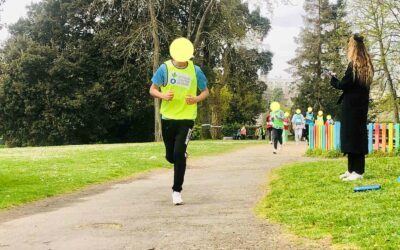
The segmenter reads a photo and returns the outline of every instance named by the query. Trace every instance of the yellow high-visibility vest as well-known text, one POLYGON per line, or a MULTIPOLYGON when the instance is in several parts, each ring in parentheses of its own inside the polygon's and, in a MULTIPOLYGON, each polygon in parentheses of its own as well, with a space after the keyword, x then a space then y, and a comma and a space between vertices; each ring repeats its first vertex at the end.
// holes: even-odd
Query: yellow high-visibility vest
POLYGON ((167 76, 168 74, 167 83, 161 87, 161 92, 165 93, 171 90, 174 94, 173 100, 169 101, 162 100, 160 112, 165 119, 180 120, 195 120, 197 116, 197 104, 190 105, 186 104, 186 100, 185 99, 187 95, 196 96, 197 94, 197 81, 195 67, 193 61, 188 61, 188 66, 183 69, 178 68, 174 66, 171 60, 165 62, 167 69, 167 76))

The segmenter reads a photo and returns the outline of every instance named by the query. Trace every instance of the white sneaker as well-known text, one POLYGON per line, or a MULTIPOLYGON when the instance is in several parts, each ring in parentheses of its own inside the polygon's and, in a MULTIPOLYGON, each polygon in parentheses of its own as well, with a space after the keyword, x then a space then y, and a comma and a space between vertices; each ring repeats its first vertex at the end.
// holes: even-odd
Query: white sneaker
POLYGON ((343 179, 343 181, 354 181, 363 179, 363 175, 357 174, 356 172, 352 172, 348 177, 343 179))
POLYGON ((275 148, 273 151, 273 154, 277 154, 277 150, 275 148))
POLYGON ((348 177, 352 174, 348 171, 344 172, 346 173, 340 175, 340 179, 343 179, 348 177))
POLYGON ((181 193, 179 192, 175 192, 175 190, 172 194, 172 198, 174 206, 175 205, 179 205, 183 204, 183 199, 182 201, 181 193))

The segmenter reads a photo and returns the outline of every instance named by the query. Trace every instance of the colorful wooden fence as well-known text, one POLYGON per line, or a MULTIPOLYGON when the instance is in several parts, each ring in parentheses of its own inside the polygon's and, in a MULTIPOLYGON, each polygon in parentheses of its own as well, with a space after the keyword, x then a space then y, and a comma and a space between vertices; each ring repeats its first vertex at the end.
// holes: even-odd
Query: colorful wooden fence
MULTIPOLYGON (((367 125, 368 137, 368 144, 369 152, 371 153, 374 151, 392 152, 395 150, 400 150, 400 124, 371 124, 373 123, 367 125)), ((326 125, 322 126, 312 125, 309 126, 309 149, 333 150, 340 150, 340 130, 341 126, 340 122, 336 122, 335 125, 326 125)))
POLYGON ((309 148, 312 149, 333 150, 340 149, 340 126, 341 126, 340 122, 336 122, 335 125, 322 125, 324 126, 310 125, 309 128, 309 148))
POLYGON ((373 151, 392 152, 395 150, 400 150, 400 124, 394 124, 390 123, 388 124, 382 123, 384 124, 369 124, 368 127, 369 138, 368 139, 368 144, 369 152, 372 153, 373 151))

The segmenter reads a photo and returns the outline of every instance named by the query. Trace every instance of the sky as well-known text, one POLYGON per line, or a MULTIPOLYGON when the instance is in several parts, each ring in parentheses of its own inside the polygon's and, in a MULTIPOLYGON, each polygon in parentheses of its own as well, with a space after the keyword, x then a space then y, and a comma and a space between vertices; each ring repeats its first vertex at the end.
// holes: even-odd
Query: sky
MULTIPOLYGON (((303 8, 303 0, 292 0, 292 5, 285 5, 275 6, 272 14, 268 14, 269 19, 271 20, 272 28, 266 39, 262 42, 262 45, 269 49, 274 55, 273 60, 273 69, 269 74, 269 78, 290 78, 290 75, 285 70, 289 68, 287 62, 295 56, 295 51, 297 46, 294 41, 294 38, 298 35, 303 24, 302 17, 304 13, 303 8)), ((20 17, 26 16, 27 11, 26 6, 32 3, 38 2, 41 0, 7 0, 2 8, 4 10, 1 14, 2 18, 1 22, 7 24, 15 23, 20 17)), ((7 29, 2 29, 0 32, 0 42, 5 41, 9 35, 7 29)))
POLYGON ((297 45, 294 40, 299 34, 303 25, 303 20, 302 16, 304 15, 303 4, 304 0, 293 0, 291 5, 281 5, 274 8, 273 13, 268 15, 269 19, 270 19, 272 28, 263 43, 274 54, 272 62, 273 62, 273 68, 267 77, 272 78, 290 78, 290 74, 285 71, 291 66, 286 63, 293 58, 294 58, 297 45))
MULTIPOLYGON (((27 11, 26 6, 40 1, 41 0, 6 0, 4 5, 0 8, 2 9, 1 16, 1 23, 10 24, 15 23, 21 17, 26 16, 27 11)), ((7 29, 2 29, 0 32, 0 40, 1 42, 5 41, 8 37, 9 35, 7 29)))

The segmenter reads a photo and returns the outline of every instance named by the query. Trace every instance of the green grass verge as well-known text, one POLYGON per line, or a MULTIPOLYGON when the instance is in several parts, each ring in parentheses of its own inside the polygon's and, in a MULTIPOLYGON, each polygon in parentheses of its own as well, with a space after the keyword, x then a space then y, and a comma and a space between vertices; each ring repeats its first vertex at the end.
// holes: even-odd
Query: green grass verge
POLYGON ((400 157, 395 158, 373 158, 367 159, 367 167, 364 180, 350 183, 343 182, 338 178, 339 174, 345 171, 347 164, 346 160, 341 160, 294 164, 274 171, 271 176, 270 191, 262 202, 257 206, 256 211, 258 215, 286 225, 288 229, 296 234, 313 239, 320 239, 326 237, 331 237, 333 243, 340 248, 354 247, 364 249, 397 249, 400 245, 400 184, 395 180, 400 174, 400 157), (353 192, 353 186, 369 184, 382 184, 382 190, 358 193, 353 192))
MULTIPOLYGON (((122 178, 153 169, 172 167, 164 158, 164 145, 160 143, 88 145, 71 146, 18 148, 0 148, 0 209, 8 208, 43 198, 77 190, 89 185, 122 178)), ((188 150, 190 157, 203 156, 231 151, 247 145, 252 145, 260 143, 256 141, 191 141, 188 150)))
MULTIPOLYGON (((323 158, 339 158, 343 157, 343 153, 339 150, 333 150, 327 151, 319 149, 308 149, 306 153, 306 156, 310 157, 323 158)), ((400 157, 400 149, 398 149, 388 153, 390 152, 375 151, 372 153, 367 155, 368 158, 396 157, 400 157)))

